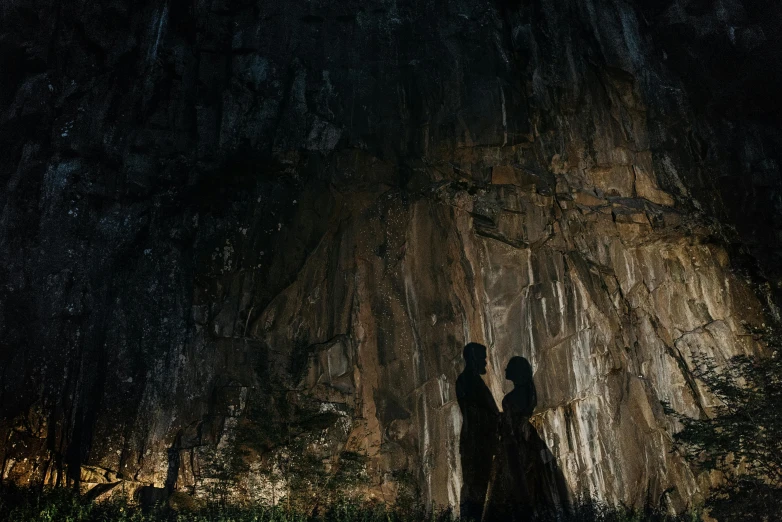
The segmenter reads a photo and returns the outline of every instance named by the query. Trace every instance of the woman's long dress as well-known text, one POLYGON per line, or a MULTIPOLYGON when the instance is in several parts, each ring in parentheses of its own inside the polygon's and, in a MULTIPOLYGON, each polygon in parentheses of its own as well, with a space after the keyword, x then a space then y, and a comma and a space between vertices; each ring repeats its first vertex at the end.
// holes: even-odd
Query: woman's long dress
POLYGON ((568 509, 569 497, 564 478, 555 461, 552 454, 528 419, 534 406, 530 407, 534 397, 525 398, 515 390, 504 397, 500 431, 500 443, 495 459, 483 518, 485 522, 508 522, 560 520, 568 509))

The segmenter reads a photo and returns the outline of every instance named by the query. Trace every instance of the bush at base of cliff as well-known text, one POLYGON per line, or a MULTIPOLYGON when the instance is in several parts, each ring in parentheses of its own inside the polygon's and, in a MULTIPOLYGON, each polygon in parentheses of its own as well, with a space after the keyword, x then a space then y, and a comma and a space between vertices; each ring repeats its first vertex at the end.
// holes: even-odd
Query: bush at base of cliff
POLYGON ((741 522, 774 522, 782 518, 782 489, 749 480, 744 480, 731 484, 728 488, 720 489, 709 500, 710 513, 720 521, 741 522))
MULTIPOLYGON (((228 505, 192 506, 192 510, 181 512, 165 507, 145 513, 140 507, 119 500, 94 503, 64 488, 38 490, 5 486, 0 489, 0 520, 19 522, 457 522, 451 510, 432 510, 420 504, 394 506, 344 499, 329 506, 324 506, 315 513, 307 514, 279 506, 258 505, 237 507, 228 505)), ((647 510, 611 507, 597 503, 583 502, 577 508, 574 516, 558 522, 696 522, 701 519, 696 515, 687 515, 676 517, 647 510)))
POLYGON ((772 352, 772 357, 732 357, 725 368, 718 368, 712 360, 702 358, 694 360, 697 366, 694 374, 717 403, 712 415, 694 419, 666 409, 683 424, 683 429, 674 436, 676 446, 695 467, 704 470, 720 470, 726 482, 706 500, 710 513, 719 520, 760 522, 778 520, 782 511, 782 436, 782 358, 780 352, 782 337, 778 332, 765 328, 748 328, 749 332, 772 352))

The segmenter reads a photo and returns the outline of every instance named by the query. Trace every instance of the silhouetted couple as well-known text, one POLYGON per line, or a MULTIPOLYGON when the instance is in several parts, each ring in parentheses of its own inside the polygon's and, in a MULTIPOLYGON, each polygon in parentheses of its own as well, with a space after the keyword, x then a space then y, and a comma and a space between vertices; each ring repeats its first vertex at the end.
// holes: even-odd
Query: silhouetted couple
POLYGON ((512 357, 508 363, 505 377, 514 383, 514 389, 504 397, 500 414, 492 395, 481 376, 486 373, 487 359, 487 347, 477 343, 469 343, 464 348, 465 368, 456 381, 456 392, 463 419, 460 442, 463 483, 461 493, 460 515, 465 520, 483 520, 487 522, 542 520, 555 520, 568 509, 568 493, 564 478, 551 453, 529 420, 537 404, 537 397, 530 363, 524 357, 512 357))

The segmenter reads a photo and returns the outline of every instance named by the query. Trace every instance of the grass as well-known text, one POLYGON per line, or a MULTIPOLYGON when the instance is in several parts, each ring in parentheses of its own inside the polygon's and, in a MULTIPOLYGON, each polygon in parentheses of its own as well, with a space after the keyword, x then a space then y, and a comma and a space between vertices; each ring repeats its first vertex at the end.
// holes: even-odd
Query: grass
MULTIPOLYGON (((192 512, 179 512, 166 508, 146 512, 136 505, 119 500, 96 503, 87 500, 64 488, 37 490, 5 486, 0 491, 0 520, 11 522, 459 522, 450 510, 436 511, 428 510, 421 506, 389 507, 380 504, 349 501, 340 502, 321 512, 306 514, 289 511, 279 506, 256 505, 252 506, 224 506, 210 505, 192 512)), ((623 508, 612 508, 592 503, 582 503, 570 522, 693 522, 701 520, 697 515, 674 517, 646 510, 639 511, 623 508)))

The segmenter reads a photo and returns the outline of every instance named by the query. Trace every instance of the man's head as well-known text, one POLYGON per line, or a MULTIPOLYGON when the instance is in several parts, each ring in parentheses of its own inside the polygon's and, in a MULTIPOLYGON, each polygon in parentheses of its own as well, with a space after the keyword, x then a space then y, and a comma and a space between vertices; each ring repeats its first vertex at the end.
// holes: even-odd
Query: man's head
POLYGON ((466 365, 466 369, 481 375, 486 373, 487 361, 487 348, 482 344, 471 342, 464 347, 463 354, 466 365))

